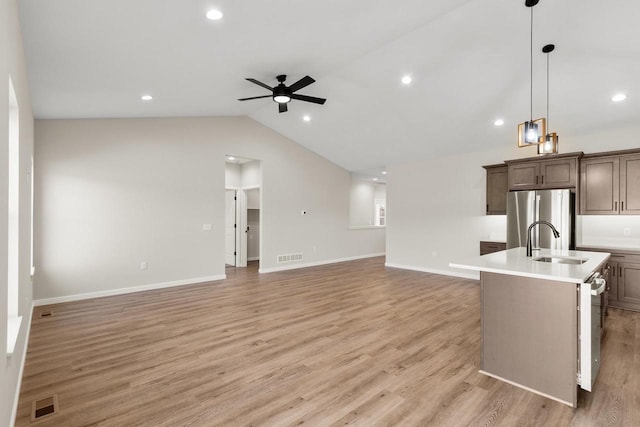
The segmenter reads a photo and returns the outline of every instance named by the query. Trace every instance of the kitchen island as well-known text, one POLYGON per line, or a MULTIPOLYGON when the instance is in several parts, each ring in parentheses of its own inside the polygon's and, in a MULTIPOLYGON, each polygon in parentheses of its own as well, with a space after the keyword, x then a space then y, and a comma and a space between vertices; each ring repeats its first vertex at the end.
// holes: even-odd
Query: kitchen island
POLYGON ((586 283, 607 261, 609 254, 596 252, 578 251, 536 250, 531 257, 526 257, 526 248, 516 248, 451 263, 451 267, 479 271, 481 282, 481 300, 482 340, 480 372, 574 407, 577 403, 577 385, 590 391, 599 365, 599 321, 598 319, 597 350, 592 344, 593 327, 591 285, 586 283))

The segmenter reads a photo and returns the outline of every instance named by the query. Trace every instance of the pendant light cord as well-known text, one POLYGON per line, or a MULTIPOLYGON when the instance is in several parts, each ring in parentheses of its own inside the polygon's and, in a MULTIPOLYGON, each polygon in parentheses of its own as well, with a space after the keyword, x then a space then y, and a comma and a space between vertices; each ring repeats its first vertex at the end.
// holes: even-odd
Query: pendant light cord
POLYGON ((532 117, 533 117, 532 111, 533 107, 532 108, 533 102, 533 7, 530 7, 531 13, 530 36, 530 121, 533 121, 532 117))
POLYGON ((549 53, 547 53, 547 103, 546 107, 547 125, 547 129, 550 129, 549 110, 549 92, 550 94, 549 85, 549 53))

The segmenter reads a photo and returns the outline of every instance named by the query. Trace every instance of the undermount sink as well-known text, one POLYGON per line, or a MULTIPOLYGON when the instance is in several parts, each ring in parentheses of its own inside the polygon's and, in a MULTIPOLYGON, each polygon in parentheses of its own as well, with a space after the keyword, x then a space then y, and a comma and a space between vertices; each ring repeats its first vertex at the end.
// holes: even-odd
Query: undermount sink
POLYGON ((541 257, 533 258, 533 261, 551 263, 578 265, 585 263, 589 259, 581 258, 558 257, 548 256, 543 256, 541 257))

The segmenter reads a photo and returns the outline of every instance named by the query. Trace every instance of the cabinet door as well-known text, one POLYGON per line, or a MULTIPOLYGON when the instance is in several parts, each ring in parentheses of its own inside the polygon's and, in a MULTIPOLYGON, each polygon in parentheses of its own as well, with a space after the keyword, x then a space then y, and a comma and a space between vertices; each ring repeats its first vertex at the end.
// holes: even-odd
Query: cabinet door
POLYGON ((640 155, 634 155, 620 156, 620 214, 631 215, 636 215, 640 214, 640 155))
POLYGON ((508 171, 507 166, 502 167, 487 169, 486 194, 486 215, 506 215, 506 194, 508 190, 508 171))
POLYGON ((611 257, 609 263, 608 263, 610 267, 608 288, 609 294, 609 302, 613 303, 617 302, 618 298, 618 277, 620 269, 619 268, 619 262, 623 262, 623 258, 611 257))
POLYGON ((618 278, 618 300, 621 302, 633 304, 637 305, 636 309, 640 309, 640 263, 623 262, 618 270, 622 273, 618 278))
POLYGON ((527 163, 516 164, 508 166, 509 188, 511 191, 516 190, 533 189, 539 187, 540 163, 538 162, 525 162, 527 163))
POLYGON ((577 159, 573 158, 565 159, 542 161, 540 163, 540 172, 539 183, 542 188, 565 188, 576 187, 577 183, 577 159))
POLYGON ((581 160, 580 210, 582 215, 605 215, 618 214, 619 210, 619 157, 605 157, 601 158, 593 158, 581 160))

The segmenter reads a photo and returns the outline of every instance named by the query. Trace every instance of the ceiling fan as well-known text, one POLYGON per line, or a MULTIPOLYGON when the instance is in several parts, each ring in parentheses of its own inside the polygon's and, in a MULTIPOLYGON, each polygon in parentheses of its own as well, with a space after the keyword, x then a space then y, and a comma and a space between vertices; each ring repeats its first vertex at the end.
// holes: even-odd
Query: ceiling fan
POLYGON ((240 101, 244 101, 272 97, 274 102, 278 103, 280 114, 288 111, 287 105, 292 99, 315 103, 321 105, 325 103, 326 99, 297 94, 293 93, 315 82, 315 80, 309 76, 306 76, 289 86, 285 86, 286 75, 278 75, 276 78, 279 83, 276 87, 271 87, 264 83, 252 78, 246 78, 246 80, 272 91, 271 95, 260 96, 238 99, 240 101))

